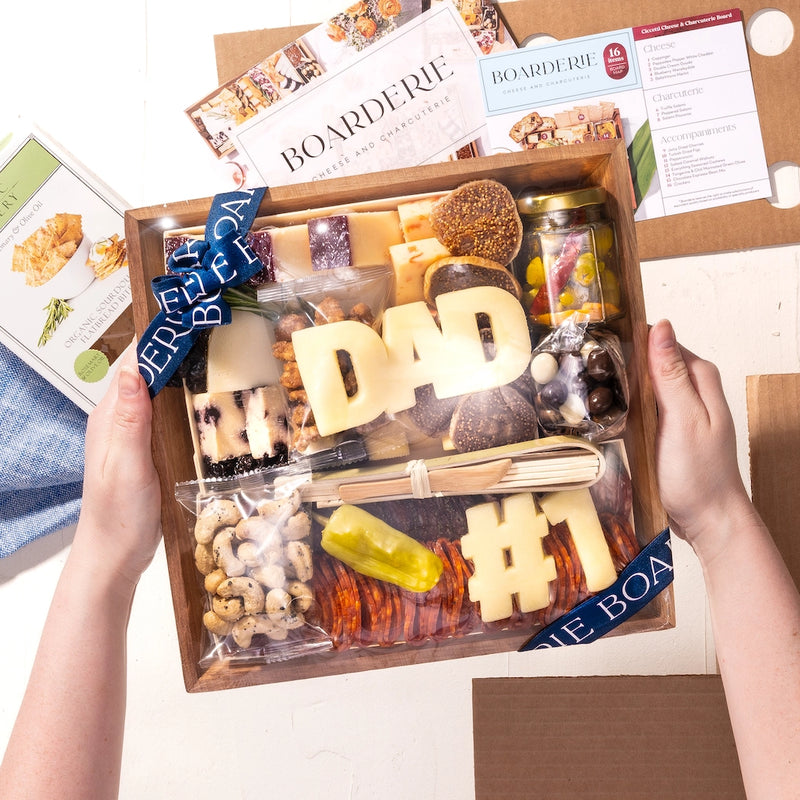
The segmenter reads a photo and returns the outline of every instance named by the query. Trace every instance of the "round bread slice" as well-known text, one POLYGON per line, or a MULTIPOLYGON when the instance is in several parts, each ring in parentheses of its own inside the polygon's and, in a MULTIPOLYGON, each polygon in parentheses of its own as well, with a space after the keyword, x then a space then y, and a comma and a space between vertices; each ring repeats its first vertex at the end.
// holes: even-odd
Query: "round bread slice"
POLYGON ((458 397, 440 399, 436 397, 432 384, 428 384, 415 389, 416 404, 408 412, 408 416, 420 430, 428 436, 435 436, 444 432, 448 431, 451 419, 459 399, 458 397))
POLYGON ((522 239, 522 224, 514 198, 511 193, 503 184, 491 179, 468 182, 456 188, 434 203, 429 214, 429 219, 436 238, 455 256, 471 255, 491 259, 503 265, 510 263, 519 251, 522 239))
POLYGON ((521 299, 522 289, 516 278, 500 263, 484 258, 473 256, 454 256, 440 259, 432 264, 425 272, 423 287, 424 299, 433 306, 438 295, 478 286, 496 286, 512 293, 517 299, 521 299))
POLYGON ((534 439, 537 435, 537 418, 534 406, 517 391, 508 385, 466 395, 462 398, 453 415, 450 427, 450 438, 457 452, 470 452, 534 439))

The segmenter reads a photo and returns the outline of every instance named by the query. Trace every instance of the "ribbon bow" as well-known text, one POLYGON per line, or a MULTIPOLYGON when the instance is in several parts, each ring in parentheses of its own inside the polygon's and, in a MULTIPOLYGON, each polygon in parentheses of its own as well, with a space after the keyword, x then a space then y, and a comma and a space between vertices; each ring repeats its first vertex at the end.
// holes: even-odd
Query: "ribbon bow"
POLYGON ((220 194, 214 197, 206 224, 204 241, 191 240, 180 246, 169 258, 168 267, 169 274, 156 276, 151 280, 151 288, 161 308, 138 342, 137 349, 139 369, 147 384, 151 396, 155 396, 167 383, 186 356, 203 329, 231 323, 231 308, 222 296, 224 290, 240 285, 263 268, 261 261, 246 242, 245 237, 256 216, 266 187, 220 194))

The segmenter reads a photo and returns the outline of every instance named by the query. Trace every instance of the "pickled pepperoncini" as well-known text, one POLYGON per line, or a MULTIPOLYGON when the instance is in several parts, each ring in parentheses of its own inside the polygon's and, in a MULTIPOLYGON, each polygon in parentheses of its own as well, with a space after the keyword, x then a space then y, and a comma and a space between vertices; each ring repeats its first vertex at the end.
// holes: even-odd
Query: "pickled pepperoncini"
POLYGON ((439 557, 419 542, 357 506, 343 504, 331 514, 322 532, 321 546, 326 552, 362 574, 392 583, 414 592, 426 592, 435 586, 443 571, 443 563, 439 557))

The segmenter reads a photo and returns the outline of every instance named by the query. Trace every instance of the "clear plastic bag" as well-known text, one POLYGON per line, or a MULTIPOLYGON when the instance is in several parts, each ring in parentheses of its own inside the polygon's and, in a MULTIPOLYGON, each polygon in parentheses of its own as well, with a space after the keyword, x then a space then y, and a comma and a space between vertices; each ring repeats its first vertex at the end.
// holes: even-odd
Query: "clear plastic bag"
MULTIPOLYGON (((471 495, 392 500, 358 505, 377 525, 388 525, 425 548, 441 562, 441 572, 430 590, 414 591, 335 557, 323 543, 323 531, 333 512, 329 509, 316 509, 303 498, 310 476, 299 463, 238 478, 178 484, 175 496, 190 513, 187 535, 194 538, 198 586, 206 598, 203 625, 207 642, 199 664, 206 667, 219 660, 233 664, 270 663, 314 655, 375 648, 436 646, 441 641, 472 635, 494 637, 537 632, 591 595, 591 575, 597 573, 600 553, 609 582, 640 550, 632 522, 630 479, 621 442, 604 443, 609 467, 593 487, 545 494, 471 495), (535 517, 539 530, 542 557, 552 564, 552 573, 535 578, 544 594, 536 605, 525 607, 523 600, 530 579, 525 538, 535 517), (486 554, 464 544, 469 533, 492 541, 489 560, 517 563, 516 575, 509 578, 505 568, 487 570, 486 554), (587 524, 606 545, 597 542, 590 561, 582 560, 587 524), (487 597, 498 590, 508 610, 489 614, 487 597), (505 524, 522 500, 522 517, 517 516, 518 537, 504 539, 514 527, 505 524), (572 517, 571 508, 584 508, 584 513, 572 517), (483 570, 479 583, 472 581, 483 570)), ((391 572, 396 568, 397 549, 374 553, 370 553, 391 572)), ((368 551, 355 546, 357 555, 368 551)))
POLYGON ((254 473, 241 478, 182 483, 176 486, 175 497, 189 513, 190 529, 187 534, 195 540, 194 558, 200 587, 207 597, 202 622, 207 638, 207 646, 199 663, 204 667, 220 660, 235 663, 282 661, 330 649, 332 640, 319 623, 319 604, 313 590, 314 564, 312 553, 310 509, 301 502, 300 489, 311 477, 305 469, 291 466, 269 472, 254 473))
MULTIPOLYGON (((495 637, 540 630, 593 594, 592 584, 601 572, 609 585, 641 549, 634 529, 631 500, 631 483, 621 440, 603 444, 609 467, 592 489, 567 490, 550 494, 482 495, 402 499, 359 505, 377 519, 421 543, 442 560, 442 575, 430 591, 415 592, 360 572, 319 548, 315 549, 314 592, 320 603, 320 624, 331 635, 335 651, 403 646, 434 646, 440 641, 472 635, 495 637), (552 564, 553 572, 534 578, 526 538, 535 517, 540 530, 542 556, 552 564), (545 597, 526 608, 523 599, 533 579, 545 597), (508 612, 489 614, 488 597, 497 592, 502 596, 508 612), (513 525, 500 524, 516 505, 519 536, 514 534, 513 525), (469 533, 484 537, 484 549, 463 545, 469 533), (587 536, 603 538, 592 551, 583 549, 587 536), (516 569, 506 570, 508 560, 516 569), (472 578, 482 572, 478 583, 472 578)), ((323 525, 327 512, 315 514, 314 527, 323 525)))
POLYGON ((591 441, 604 441, 619 436, 625 428, 629 401, 628 383, 619 338, 610 330, 598 327, 587 329, 587 319, 574 314, 542 340, 533 352, 530 371, 535 386, 534 401, 539 424, 546 435, 579 435, 591 441))
MULTIPOLYGON (((282 371, 280 381, 288 408, 291 439, 289 450, 290 459, 306 456, 333 448, 343 440, 360 441, 364 457, 374 461, 408 455, 408 443, 399 428, 387 415, 380 415, 367 423, 331 434, 320 432, 309 397, 309 389, 298 365, 293 338, 297 332, 337 322, 350 321, 366 325, 377 333, 391 294, 393 275, 389 267, 377 267, 327 269, 307 278, 278 283, 258 289, 258 299, 265 314, 272 318, 275 342, 271 353, 280 362, 282 371)), ((328 389, 350 399, 358 390, 357 374, 348 352, 343 348, 336 353, 338 359, 337 374, 329 376, 328 389)))

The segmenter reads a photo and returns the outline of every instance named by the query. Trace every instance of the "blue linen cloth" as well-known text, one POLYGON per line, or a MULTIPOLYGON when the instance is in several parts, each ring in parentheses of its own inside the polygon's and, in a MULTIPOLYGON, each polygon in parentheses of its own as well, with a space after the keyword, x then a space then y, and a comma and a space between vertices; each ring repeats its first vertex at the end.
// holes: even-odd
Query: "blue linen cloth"
POLYGON ((5 557, 37 538, 74 524, 79 514, 83 484, 84 448, 87 414, 4 346, 0 345, 0 557, 5 557))

